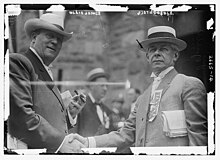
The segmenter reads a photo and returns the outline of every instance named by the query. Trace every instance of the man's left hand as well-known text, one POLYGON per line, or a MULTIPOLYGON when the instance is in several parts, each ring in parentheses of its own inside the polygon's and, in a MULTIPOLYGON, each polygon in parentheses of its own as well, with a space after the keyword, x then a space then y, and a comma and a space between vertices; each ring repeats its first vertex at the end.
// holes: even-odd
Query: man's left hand
POLYGON ((68 106, 69 112, 73 119, 75 118, 78 113, 80 113, 80 112, 85 105, 86 103, 85 98, 83 101, 80 96, 82 95, 75 95, 71 100, 70 104, 68 106))

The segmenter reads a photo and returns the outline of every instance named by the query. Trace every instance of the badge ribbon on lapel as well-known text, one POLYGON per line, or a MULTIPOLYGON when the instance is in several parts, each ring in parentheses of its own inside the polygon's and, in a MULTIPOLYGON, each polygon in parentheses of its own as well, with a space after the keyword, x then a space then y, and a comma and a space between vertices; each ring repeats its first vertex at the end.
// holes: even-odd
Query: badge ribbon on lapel
POLYGON ((160 89, 162 90, 155 90, 155 92, 152 99, 150 103, 150 109, 148 113, 148 118, 149 122, 152 122, 155 118, 157 116, 160 104, 161 97, 162 95, 162 91, 164 90, 160 89))

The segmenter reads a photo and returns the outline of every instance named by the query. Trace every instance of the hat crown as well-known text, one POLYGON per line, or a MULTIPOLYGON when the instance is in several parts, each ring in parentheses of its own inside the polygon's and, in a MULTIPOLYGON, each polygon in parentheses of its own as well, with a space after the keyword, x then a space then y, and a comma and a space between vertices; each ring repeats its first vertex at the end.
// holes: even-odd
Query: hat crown
POLYGON ((51 13, 48 13, 41 15, 40 18, 32 18, 27 20, 24 25, 24 29, 28 37, 31 38, 31 34, 35 31, 39 29, 44 29, 52 31, 58 34, 63 36, 63 41, 65 41, 71 38, 72 37, 72 33, 68 33, 65 31, 64 30, 64 19, 63 17, 56 14, 51 13))
POLYGON ((49 13, 45 13, 47 14, 43 14, 40 18, 40 19, 52 24, 58 27, 61 27, 63 31, 64 26, 64 22, 62 17, 55 14, 49 13))
POLYGON ((100 68, 96 68, 92 70, 87 74, 87 79, 88 79, 92 76, 96 74, 102 73, 106 73, 104 71, 104 69, 100 68))
POLYGON ((153 27, 148 30, 148 38, 163 37, 176 37, 176 34, 175 29, 171 28, 173 27, 165 26, 155 26, 157 27, 153 27))
POLYGON ((87 80, 90 81, 91 81, 96 78, 100 77, 104 77, 108 78, 108 76, 106 72, 105 72, 103 68, 96 68, 92 70, 87 74, 87 80))

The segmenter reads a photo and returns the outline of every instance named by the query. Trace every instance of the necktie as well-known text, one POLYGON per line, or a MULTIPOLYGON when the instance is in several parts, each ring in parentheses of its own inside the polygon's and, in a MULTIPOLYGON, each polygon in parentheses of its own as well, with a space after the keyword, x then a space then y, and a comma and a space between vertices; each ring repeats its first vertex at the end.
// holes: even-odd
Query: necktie
POLYGON ((161 81, 161 77, 154 77, 153 86, 152 84, 151 98, 153 98, 155 91, 159 85, 161 81))

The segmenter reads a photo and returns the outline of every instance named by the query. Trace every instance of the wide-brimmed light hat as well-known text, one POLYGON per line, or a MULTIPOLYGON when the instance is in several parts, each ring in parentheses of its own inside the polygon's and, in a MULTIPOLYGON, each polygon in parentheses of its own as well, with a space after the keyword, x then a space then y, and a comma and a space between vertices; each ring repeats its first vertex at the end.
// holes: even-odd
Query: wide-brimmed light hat
POLYGON ((103 68, 94 68, 96 69, 92 69, 87 75, 87 81, 93 81, 97 78, 104 77, 107 79, 109 79, 110 75, 105 72, 103 68))
POLYGON ((149 29, 148 32, 147 39, 146 39, 139 43, 139 47, 142 51, 146 52, 150 44, 158 42, 168 42, 174 44, 178 47, 179 51, 180 51, 184 50, 187 46, 186 42, 180 39, 176 38, 176 31, 172 27, 166 26, 157 26, 149 29))
POLYGON ((64 20, 61 16, 51 13, 45 13, 47 14, 43 14, 40 18, 36 18, 30 19, 25 22, 24 29, 28 37, 30 37, 33 31, 40 29, 46 29, 57 33, 63 36, 64 39, 63 40, 65 41, 71 38, 72 37, 72 33, 68 33, 64 31, 64 20))

